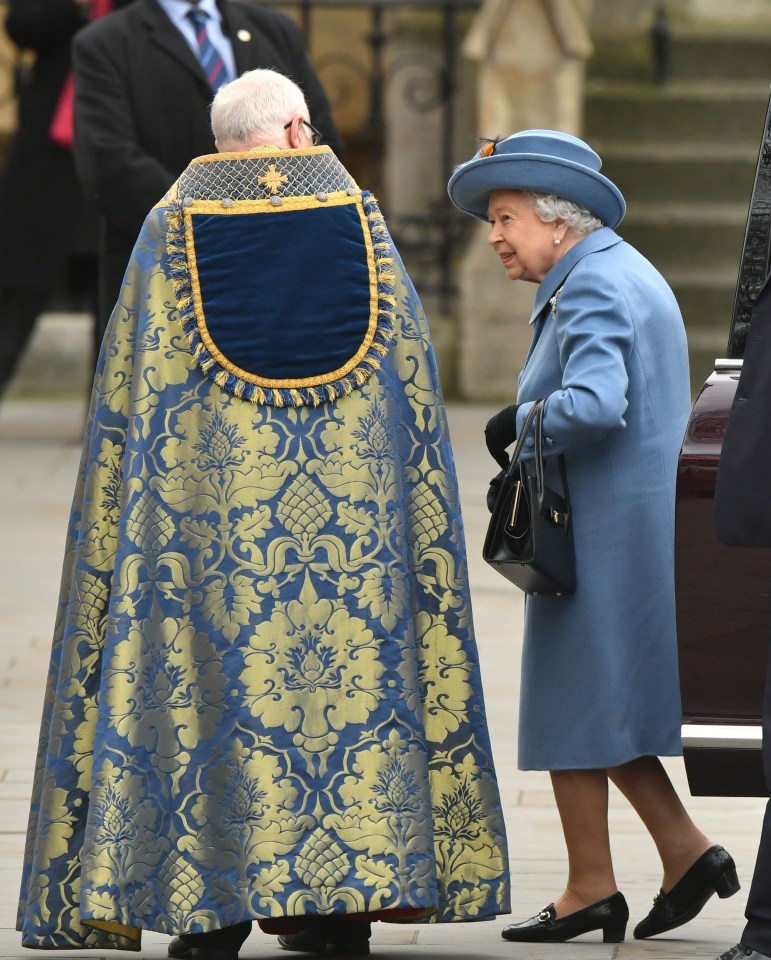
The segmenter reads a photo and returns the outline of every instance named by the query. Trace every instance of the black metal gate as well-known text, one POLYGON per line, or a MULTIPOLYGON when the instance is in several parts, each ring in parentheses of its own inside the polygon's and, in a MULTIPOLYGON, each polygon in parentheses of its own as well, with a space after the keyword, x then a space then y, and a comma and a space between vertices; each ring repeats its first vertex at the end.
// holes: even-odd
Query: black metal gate
POLYGON ((460 75, 464 65, 459 48, 473 12, 480 7, 483 0, 267 0, 298 18, 316 69, 332 103, 336 118, 354 96, 365 100, 364 118, 357 129, 343 128, 347 146, 346 163, 358 181, 378 197, 395 240, 420 293, 437 295, 440 308, 449 308, 455 291, 454 274, 455 255, 468 229, 468 219, 456 212, 447 198, 444 187, 456 163, 471 156, 475 143, 470 116, 460 116, 460 75), (415 202, 408 211, 399 208, 397 189, 388 189, 385 163, 392 145, 388 136, 408 114, 433 113, 437 141, 428 154, 419 136, 410 146, 408 164, 431 164, 431 169, 424 172, 439 188, 425 206, 415 202), (397 19, 406 13, 418 15, 426 25, 420 52, 399 50, 397 19), (317 51, 317 36, 325 18, 344 15, 349 25, 339 49, 317 51), (407 70, 411 72, 410 80, 400 86, 398 102, 391 93, 407 70), (358 44, 350 41, 359 30, 358 44))
MULTIPOLYGON (((440 309, 449 309, 455 292, 454 267, 457 251, 468 230, 469 222, 450 205, 444 188, 455 164, 474 152, 473 119, 459 116, 460 75, 464 62, 459 51, 465 29, 482 0, 258 0, 283 9, 298 19, 319 76, 327 91, 337 117, 355 97, 362 103, 362 122, 355 128, 343 128, 347 149, 345 162, 359 183, 377 196, 396 242, 421 295, 436 295, 440 309), (401 207, 399 187, 388 189, 386 171, 393 131, 407 118, 430 114, 434 118, 430 143, 421 128, 405 149, 402 163, 423 169, 423 178, 431 184, 430 196, 401 207), (399 49, 398 18, 406 13, 423 18, 424 30, 419 52, 399 49), (331 16, 345 17, 348 26, 338 46, 315 53, 317 37, 331 16), (399 97, 395 101, 391 92, 399 85, 399 97), (411 79, 398 85, 409 71, 411 79)), ((0 87, 0 98, 5 106, 14 96, 10 64, 4 64, 7 87, 0 87)))

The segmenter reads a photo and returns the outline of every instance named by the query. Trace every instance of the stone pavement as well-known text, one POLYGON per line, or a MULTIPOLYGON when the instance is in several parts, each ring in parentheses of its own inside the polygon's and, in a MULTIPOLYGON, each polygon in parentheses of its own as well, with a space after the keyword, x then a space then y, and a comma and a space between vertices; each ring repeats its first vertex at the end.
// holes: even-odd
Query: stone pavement
MULTIPOLYGON (((52 956, 51 952, 22 950, 14 927, 26 818, 68 510, 77 468, 84 415, 89 352, 87 323, 81 316, 45 317, 15 383, 0 406, 0 779, 0 959, 52 956)), ((375 924, 372 945, 376 960, 437 960, 451 957, 520 960, 711 960, 738 940, 764 805, 761 799, 689 798, 681 761, 666 763, 697 822, 715 841, 724 844, 736 859, 743 890, 726 902, 713 897, 697 919, 667 937, 638 942, 631 939, 632 927, 647 911, 660 882, 659 866, 652 842, 619 794, 612 793, 610 814, 617 879, 629 903, 631 916, 626 943, 604 945, 597 934, 551 946, 507 944, 499 938, 505 919, 479 924, 402 926, 375 924)), ((470 563, 474 612, 496 763, 506 814, 511 859, 513 918, 524 920, 560 893, 566 879, 563 846, 547 774, 516 771, 517 693, 522 614, 522 595, 480 561, 481 544, 487 516, 484 499, 488 478, 495 470, 482 445, 482 429, 492 409, 478 406, 451 406, 449 416, 458 465, 470 563)), ((255 930, 241 952, 241 958, 290 958, 272 939, 255 930)), ((154 960, 164 957, 168 938, 146 933, 139 957, 154 960)), ((118 952, 74 951, 59 955, 72 959, 127 956, 118 952)))

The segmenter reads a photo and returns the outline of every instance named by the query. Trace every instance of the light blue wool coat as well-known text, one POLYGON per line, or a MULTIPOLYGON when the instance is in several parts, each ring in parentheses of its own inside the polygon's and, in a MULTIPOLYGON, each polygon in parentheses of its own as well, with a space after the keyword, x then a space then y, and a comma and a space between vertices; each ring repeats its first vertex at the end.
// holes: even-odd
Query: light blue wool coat
MULTIPOLYGON (((607 227, 586 236, 554 265, 540 285, 533 310, 534 336, 518 385, 518 427, 535 399, 547 397, 544 425, 548 454, 565 453, 572 505, 578 584, 574 597, 528 597, 526 601, 519 730, 519 768, 545 770, 612 767, 644 755, 679 755, 681 720, 674 605, 674 501, 677 460, 690 408, 687 344, 681 315, 673 293, 657 270, 638 252, 607 227)), ((551 483, 558 484, 555 465, 550 461, 551 483)))

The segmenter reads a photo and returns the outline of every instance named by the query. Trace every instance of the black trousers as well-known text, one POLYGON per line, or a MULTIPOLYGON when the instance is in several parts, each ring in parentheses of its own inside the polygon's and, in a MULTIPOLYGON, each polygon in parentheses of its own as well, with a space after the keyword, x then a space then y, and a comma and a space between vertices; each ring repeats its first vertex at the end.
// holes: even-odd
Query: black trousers
MULTIPOLYGON (((741 942, 766 957, 771 958, 771 800, 768 801, 764 817, 756 862, 745 912, 747 923, 741 938, 741 942)), ((763 735, 762 748, 765 777, 767 784, 771 784, 771 636, 769 639, 764 692, 763 715, 763 735)))
POLYGON ((32 334, 38 316, 44 309, 48 295, 48 290, 29 287, 17 287, 5 286, 0 288, 0 396, 4 391, 13 377, 21 357, 32 334))

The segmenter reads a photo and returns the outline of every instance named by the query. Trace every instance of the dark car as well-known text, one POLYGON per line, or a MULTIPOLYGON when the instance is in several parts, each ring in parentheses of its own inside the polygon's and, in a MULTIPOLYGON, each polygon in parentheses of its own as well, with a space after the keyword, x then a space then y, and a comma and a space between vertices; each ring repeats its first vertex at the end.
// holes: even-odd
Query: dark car
MULTIPOLYGON (((761 717, 769 626, 769 587, 771 583, 771 549, 727 548, 716 537, 713 519, 713 499, 724 430, 737 386, 753 304, 771 268, 771 102, 763 131, 737 285, 726 358, 718 360, 695 401, 680 456, 677 485, 675 551, 678 636, 683 714, 683 742, 685 765, 692 794, 766 796, 769 792, 763 775, 761 751, 761 717)), ((758 488, 758 496, 769 497, 768 489, 758 488)))

